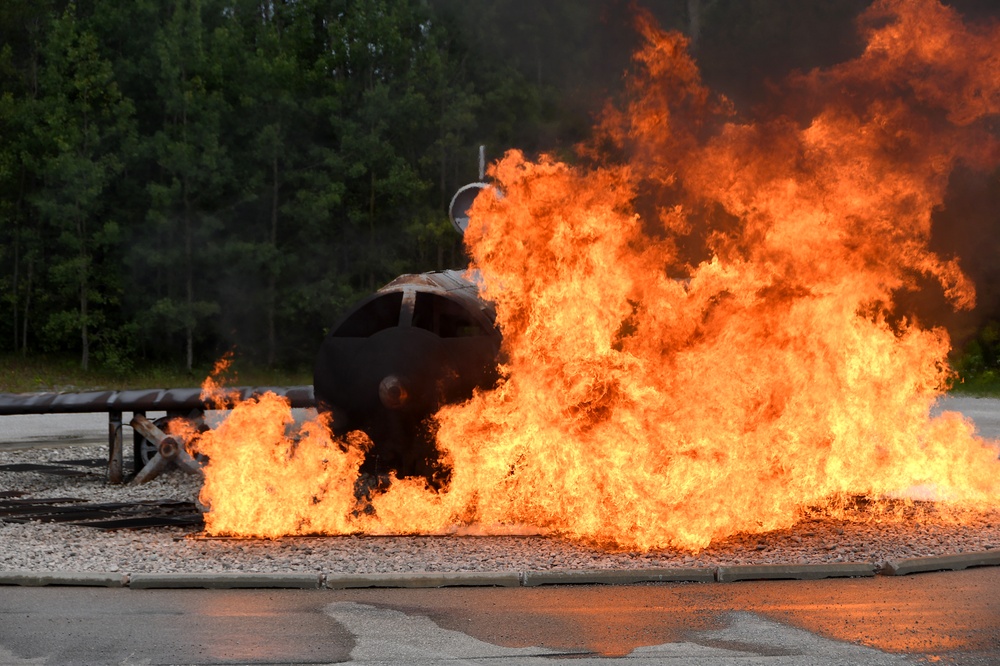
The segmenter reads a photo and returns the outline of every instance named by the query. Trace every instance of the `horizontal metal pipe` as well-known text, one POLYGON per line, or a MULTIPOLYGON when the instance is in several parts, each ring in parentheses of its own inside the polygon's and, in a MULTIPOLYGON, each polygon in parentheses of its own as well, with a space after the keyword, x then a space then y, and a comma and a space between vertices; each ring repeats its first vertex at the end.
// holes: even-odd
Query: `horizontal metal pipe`
MULTIPOLYGON (((74 413, 157 411, 175 410, 210 409, 214 407, 214 401, 201 398, 201 388, 161 389, 67 393, 46 392, 42 393, 0 393, 0 415, 74 413)), ((315 406, 312 386, 293 386, 289 387, 237 387, 225 390, 236 395, 241 400, 271 392, 289 399, 292 408, 306 408, 315 406)))

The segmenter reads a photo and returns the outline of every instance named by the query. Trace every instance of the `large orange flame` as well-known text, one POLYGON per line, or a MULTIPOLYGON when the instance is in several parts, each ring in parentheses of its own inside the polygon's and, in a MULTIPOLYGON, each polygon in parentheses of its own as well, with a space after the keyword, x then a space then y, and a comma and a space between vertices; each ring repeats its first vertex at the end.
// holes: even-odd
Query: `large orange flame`
POLYGON ((933 0, 880 0, 860 20, 868 44, 861 57, 837 67, 796 75, 787 82, 781 108, 760 119, 744 119, 705 87, 680 35, 663 32, 645 17, 639 24, 647 46, 638 53, 626 109, 609 109, 577 166, 511 152, 490 171, 504 197, 479 196, 466 236, 486 297, 495 300, 507 358, 498 387, 438 413, 438 442, 452 473, 447 488, 435 492, 416 480, 398 480, 361 509, 353 498, 364 441, 334 442, 316 425, 296 442, 284 435, 287 407, 265 398, 234 416, 197 446, 211 458, 201 499, 211 506, 206 527, 214 533, 272 536, 313 532, 441 532, 472 524, 487 532, 521 524, 626 549, 699 548, 735 532, 762 532, 792 525, 809 507, 827 507, 856 494, 881 499, 923 485, 948 506, 980 508, 1000 500, 998 447, 975 436, 972 424, 953 412, 932 418, 930 410, 949 379, 947 334, 894 311, 893 296, 933 280, 956 308, 972 307, 975 291, 956 262, 928 250, 932 211, 942 203, 949 175, 958 163, 983 170, 1000 164, 999 142, 986 124, 1000 114, 1000 29, 966 27, 956 13, 933 0))

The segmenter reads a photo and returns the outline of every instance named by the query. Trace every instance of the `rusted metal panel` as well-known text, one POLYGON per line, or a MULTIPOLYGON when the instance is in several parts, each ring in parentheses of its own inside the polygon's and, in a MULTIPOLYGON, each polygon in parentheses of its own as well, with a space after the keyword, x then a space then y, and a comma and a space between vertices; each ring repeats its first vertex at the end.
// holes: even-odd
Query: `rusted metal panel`
MULTIPOLYGON (((5 472, 34 472, 70 477, 87 476, 89 472, 69 467, 63 464, 29 463, 13 463, 9 464, 0 465, 0 471, 5 472)), ((101 465, 102 467, 107 463, 102 460, 101 465)), ((0 498, 7 496, 0 493, 0 498)))
POLYGON ((202 528, 203 516, 197 506, 190 502, 174 500, 161 500, 121 503, 101 503, 72 498, 51 498, 14 501, 0 501, 0 523, 55 522, 104 529, 135 529, 166 526, 202 528))
POLYGON ((492 329, 496 318, 495 307, 493 303, 482 298, 476 283, 477 275, 473 273, 453 270, 446 270, 419 274, 407 274, 398 277, 376 292, 373 298, 382 294, 400 291, 408 295, 415 291, 439 294, 462 305, 465 310, 474 315, 485 328, 492 329))

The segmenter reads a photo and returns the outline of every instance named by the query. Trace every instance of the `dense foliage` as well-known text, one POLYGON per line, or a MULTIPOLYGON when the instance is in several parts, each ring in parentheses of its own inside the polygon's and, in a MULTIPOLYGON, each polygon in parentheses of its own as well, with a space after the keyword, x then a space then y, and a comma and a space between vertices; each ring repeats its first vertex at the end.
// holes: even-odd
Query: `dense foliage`
POLYGON ((325 328, 348 303, 400 273, 461 265, 461 244, 444 214, 453 189, 478 176, 476 145, 514 141, 543 120, 532 84, 522 84, 518 72, 499 61, 485 67, 425 4, 398 0, 264 2, 240 0, 141 0, 124 4, 102 0, 72 3, 11 0, 0 9, 3 143, 0 147, 0 228, 4 316, 0 322, 1 348, 24 352, 73 351, 85 368, 93 362, 126 370, 137 359, 170 359, 187 364, 232 345, 268 364, 311 357, 325 328), (512 131, 486 112, 487 104, 524 123, 512 131))
MULTIPOLYGON (((479 144, 495 159, 508 147, 570 155, 605 100, 619 86, 634 40, 628 1, 405 0, 3 0, 0 11, 0 352, 75 354, 82 364, 125 373, 137 363, 155 361, 191 367, 232 347, 265 365, 308 365, 325 331, 352 301, 401 273, 463 266, 461 242, 447 221, 446 206, 456 188, 476 178, 479 144)), ((793 68, 827 64, 857 48, 850 23, 864 0, 806 3, 783 0, 667 0, 647 3, 664 25, 686 31, 711 83, 738 101, 752 102, 762 80, 793 68)))

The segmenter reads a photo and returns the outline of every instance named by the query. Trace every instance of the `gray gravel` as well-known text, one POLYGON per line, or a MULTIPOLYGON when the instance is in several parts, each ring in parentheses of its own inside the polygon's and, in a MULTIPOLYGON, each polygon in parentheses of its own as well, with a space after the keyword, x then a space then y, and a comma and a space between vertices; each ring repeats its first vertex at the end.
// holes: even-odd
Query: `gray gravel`
MULTIPOLYGON (((46 571, 160 573, 242 572, 265 573, 306 572, 342 573, 496 571, 713 567, 743 564, 780 564, 848 562, 873 562, 880 567, 888 560, 1000 549, 1000 510, 968 516, 961 525, 938 514, 932 506, 906 509, 907 521, 879 521, 861 511, 851 512, 845 521, 819 515, 805 519, 791 529, 761 535, 737 535, 696 554, 667 549, 648 553, 615 552, 550 536, 295 537, 272 541, 210 538, 188 529, 172 528, 107 531, 55 523, 0 524, 0 571, 46 571), (916 510, 925 512, 920 522, 914 520, 916 510)), ((70 497, 105 502, 175 499, 195 502, 201 478, 174 470, 143 486, 108 486, 103 468, 90 468, 87 476, 65 477, 33 472, 0 472, 0 490, 24 491, 24 498, 70 497)), ((106 456, 105 445, 0 450, 0 464, 62 461, 106 456)))

